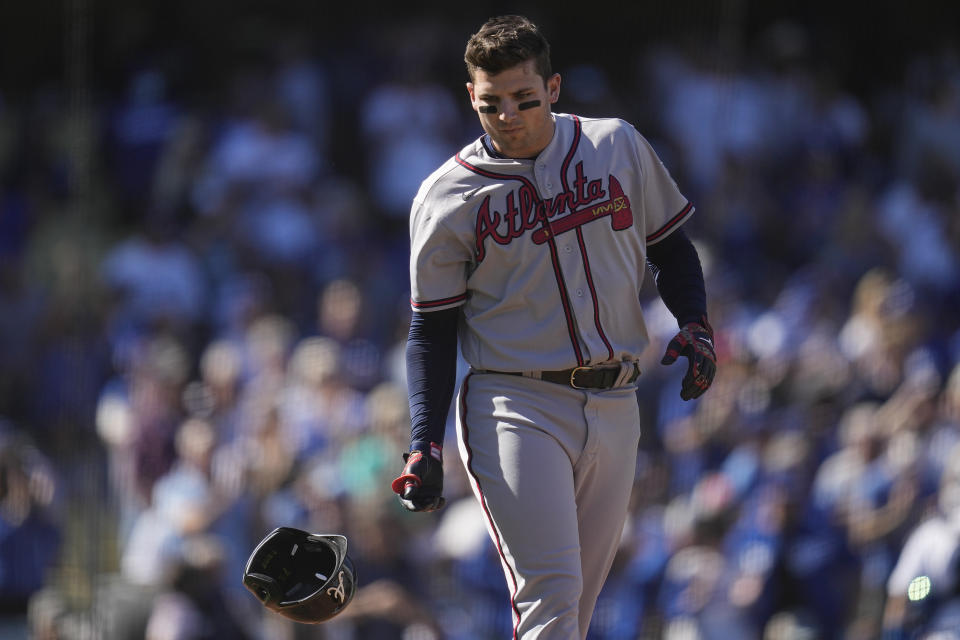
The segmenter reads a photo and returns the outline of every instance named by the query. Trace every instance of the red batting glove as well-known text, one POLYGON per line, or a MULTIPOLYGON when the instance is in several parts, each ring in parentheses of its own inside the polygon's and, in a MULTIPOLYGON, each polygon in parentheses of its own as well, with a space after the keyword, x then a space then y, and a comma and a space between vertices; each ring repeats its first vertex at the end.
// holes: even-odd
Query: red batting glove
POLYGON ((688 368, 681 387, 681 399, 686 400, 698 398, 710 387, 715 376, 717 368, 712 329, 704 315, 699 322, 690 322, 684 325, 669 343, 660 364, 669 365, 676 361, 680 355, 688 358, 688 368))
POLYGON ((446 501, 442 495, 443 479, 442 456, 442 446, 431 442, 429 451, 414 450, 403 455, 405 465, 400 475, 391 484, 392 490, 398 494, 401 504, 410 511, 433 511, 442 508, 446 501))

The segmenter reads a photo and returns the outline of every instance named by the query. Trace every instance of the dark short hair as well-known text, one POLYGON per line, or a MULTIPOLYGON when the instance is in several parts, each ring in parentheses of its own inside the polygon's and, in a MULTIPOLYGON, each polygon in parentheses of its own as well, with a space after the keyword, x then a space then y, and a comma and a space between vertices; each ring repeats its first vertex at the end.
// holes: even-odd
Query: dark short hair
POLYGON ((470 79, 473 80, 478 69, 494 75, 530 60, 535 60, 535 69, 545 82, 552 74, 550 59, 550 45, 537 26, 525 17, 517 15, 508 15, 491 18, 468 41, 464 58, 470 79))

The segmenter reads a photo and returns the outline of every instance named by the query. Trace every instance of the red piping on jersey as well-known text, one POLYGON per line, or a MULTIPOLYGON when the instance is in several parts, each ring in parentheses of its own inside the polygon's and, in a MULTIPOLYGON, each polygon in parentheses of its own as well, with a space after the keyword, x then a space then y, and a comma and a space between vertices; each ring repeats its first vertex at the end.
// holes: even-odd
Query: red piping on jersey
POLYGON ((567 179, 567 173, 569 166, 578 147, 581 135, 581 123, 578 117, 573 116, 574 126, 574 139, 561 167, 561 179, 564 192, 570 192, 567 179))
POLYGON ((483 177, 500 180, 511 180, 518 181, 528 188, 531 194, 536 200, 534 205, 537 215, 541 217, 542 227, 548 230, 548 246, 550 250, 553 268, 559 291, 568 330, 568 334, 576 356, 578 366, 583 366, 585 363, 574 328, 574 323, 567 288, 560 268, 556 244, 552 233, 549 233, 549 222, 546 214, 544 202, 536 188, 529 180, 522 176, 516 176, 488 171, 468 163, 457 153, 454 158, 456 162, 468 170, 483 177))
POLYGON ((693 209, 692 203, 688 201, 685 207, 677 214, 672 218, 663 226, 659 229, 646 237, 646 242, 649 243, 653 242, 661 238, 665 235, 681 220, 693 209))
POLYGON ((466 398, 469 387, 469 380, 473 373, 468 373, 463 380, 460 398, 461 416, 460 421, 461 437, 467 454, 466 467, 476 486, 480 504, 494 538, 494 542, 503 565, 507 568, 509 578, 512 583, 510 587, 510 596, 511 606, 515 621, 513 629, 513 640, 517 640, 520 621, 521 616, 516 601, 518 590, 517 580, 513 568, 507 560, 503 548, 498 528, 490 512, 478 477, 472 466, 473 454, 469 442, 469 431, 467 425, 467 409, 466 398))
POLYGON ((420 302, 416 302, 411 299, 411 305, 416 309, 428 309, 459 302, 466 300, 467 296, 466 291, 464 293, 454 296, 442 299, 420 302))
POLYGON ((614 351, 603 330, 601 325, 598 297, 593 280, 583 235, 582 227, 576 227, 576 234, 584 266, 588 287, 590 291, 592 299, 594 312, 594 322, 599 335, 608 350, 608 359, 614 359, 614 351))

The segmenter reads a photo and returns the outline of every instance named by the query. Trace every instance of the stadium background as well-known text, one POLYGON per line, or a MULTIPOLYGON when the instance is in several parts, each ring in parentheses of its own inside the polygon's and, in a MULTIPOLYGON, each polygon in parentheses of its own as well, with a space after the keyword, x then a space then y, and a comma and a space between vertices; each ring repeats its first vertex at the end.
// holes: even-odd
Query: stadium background
MULTIPOLYGON (((564 83, 558 111, 626 118, 646 134, 699 210, 687 227, 703 255, 722 368, 713 390, 697 403, 681 403, 674 371, 659 371, 651 346, 640 392, 645 430, 634 503, 619 558, 597 609, 591 638, 872 638, 919 625, 956 627, 955 573, 945 559, 955 549, 960 430, 960 51, 957 3, 903 3, 747 2, 596 3, 559 9, 538 3, 472 5, 285 2, 4 2, 0 19, 0 636, 15 638, 433 638, 504 638, 510 625, 506 590, 459 468, 449 456, 446 510, 419 518, 403 513, 387 490, 408 435, 401 356, 408 317, 405 208, 422 177, 480 131, 463 93, 462 49, 469 34, 490 14, 525 12, 545 29, 564 83), (239 584, 240 567, 256 540, 277 525, 347 533, 363 589, 346 614, 323 627, 293 627, 265 615, 239 584)), ((644 293, 655 346, 671 336, 671 321, 649 287, 644 293)))

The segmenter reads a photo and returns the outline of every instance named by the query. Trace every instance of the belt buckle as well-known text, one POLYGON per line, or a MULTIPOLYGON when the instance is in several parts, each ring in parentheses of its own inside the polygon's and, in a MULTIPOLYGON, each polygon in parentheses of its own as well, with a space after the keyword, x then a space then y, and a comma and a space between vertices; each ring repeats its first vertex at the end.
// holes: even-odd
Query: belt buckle
POLYGON ((588 371, 592 368, 588 366, 578 366, 571 369, 570 380, 570 386, 575 389, 582 390, 588 389, 590 387, 582 387, 577 385, 574 381, 576 373, 580 370, 588 370, 588 371))

